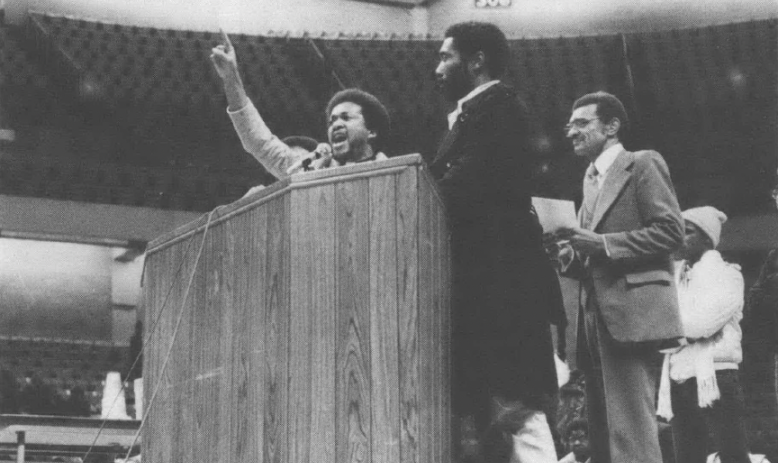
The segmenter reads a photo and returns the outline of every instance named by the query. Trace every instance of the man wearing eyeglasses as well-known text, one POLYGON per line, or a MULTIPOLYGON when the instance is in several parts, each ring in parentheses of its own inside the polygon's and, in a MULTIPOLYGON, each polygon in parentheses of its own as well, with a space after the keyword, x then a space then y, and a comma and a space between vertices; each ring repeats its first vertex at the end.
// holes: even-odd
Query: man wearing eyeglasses
POLYGON ((667 166, 660 154, 654 151, 626 151, 619 140, 628 120, 623 104, 613 95, 603 92, 584 95, 574 103, 572 115, 566 129, 566 135, 572 142, 575 154, 590 161, 583 187, 584 191, 583 203, 578 213, 580 227, 561 229, 550 239, 574 252, 575 260, 562 267, 567 273, 580 279, 582 287, 578 328, 578 365, 585 373, 592 462, 601 463, 662 463, 662 458, 657 433, 655 397, 659 368, 658 349, 676 345, 682 334, 671 255, 683 245, 684 225, 667 166))

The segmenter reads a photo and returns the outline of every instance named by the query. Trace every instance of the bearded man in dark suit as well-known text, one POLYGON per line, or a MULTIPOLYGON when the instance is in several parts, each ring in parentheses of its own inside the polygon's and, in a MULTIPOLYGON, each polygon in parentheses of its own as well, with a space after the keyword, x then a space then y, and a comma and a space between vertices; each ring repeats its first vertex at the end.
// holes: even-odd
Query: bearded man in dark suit
POLYGON ((463 429, 475 429, 478 433, 481 457, 489 462, 508 461, 556 462, 557 458, 546 416, 541 410, 544 399, 556 393, 557 383, 549 321, 564 325, 564 312, 558 278, 543 249, 541 228, 531 206, 530 183, 533 166, 530 139, 530 119, 525 106, 513 89, 497 80, 504 72, 509 54, 508 43, 503 33, 493 24, 471 22, 453 25, 446 32, 436 73, 439 86, 456 108, 449 116, 449 129, 430 167, 445 200, 451 232, 453 281, 452 287, 454 384, 454 408, 463 429))

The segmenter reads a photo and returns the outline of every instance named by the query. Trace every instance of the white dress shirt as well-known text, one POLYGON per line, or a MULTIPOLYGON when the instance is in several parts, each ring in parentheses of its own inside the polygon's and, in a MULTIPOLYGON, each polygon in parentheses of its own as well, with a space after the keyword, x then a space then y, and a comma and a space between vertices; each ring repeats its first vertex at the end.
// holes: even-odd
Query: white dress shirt
POLYGON ((622 143, 616 143, 601 153, 593 163, 596 170, 597 170, 596 183, 598 190, 601 190, 604 181, 610 168, 618 156, 620 152, 624 150, 622 143))
POLYGON ((462 112, 462 108, 464 103, 465 103, 494 85, 500 82, 499 80, 492 80, 475 88, 469 93, 458 101, 457 106, 455 110, 448 114, 448 120, 449 130, 451 130, 458 117, 462 112))
MULTIPOLYGON (((595 185, 598 191, 600 191, 607 175, 608 171, 618 156, 624 149, 622 143, 616 143, 602 152, 592 164, 593 164, 597 172, 595 185)), ((606 254, 609 258, 611 255, 607 240, 603 234, 602 239, 605 249, 606 254)))

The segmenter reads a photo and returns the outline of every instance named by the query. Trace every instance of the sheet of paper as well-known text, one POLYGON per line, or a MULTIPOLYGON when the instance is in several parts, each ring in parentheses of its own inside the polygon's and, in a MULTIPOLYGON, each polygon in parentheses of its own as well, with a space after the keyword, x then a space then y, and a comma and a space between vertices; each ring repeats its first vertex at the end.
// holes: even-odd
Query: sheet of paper
POLYGON ((538 215, 540 223, 545 233, 554 232, 561 227, 578 227, 578 222, 573 201, 536 197, 532 197, 532 203, 538 215))

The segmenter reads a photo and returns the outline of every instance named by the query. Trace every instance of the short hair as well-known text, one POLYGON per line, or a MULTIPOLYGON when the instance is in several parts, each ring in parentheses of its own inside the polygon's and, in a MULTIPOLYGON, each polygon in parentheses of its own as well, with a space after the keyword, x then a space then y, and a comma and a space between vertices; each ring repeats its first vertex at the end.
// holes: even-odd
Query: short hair
POLYGON ((318 144, 317 140, 307 136, 289 136, 282 139, 282 141, 290 147, 299 147, 311 152, 316 150, 318 144))
POLYGON ((453 39, 454 48, 467 59, 480 51, 484 53, 486 70, 492 78, 500 77, 505 71, 510 53, 508 42, 503 32, 494 24, 483 22, 470 21, 454 24, 445 31, 444 37, 453 39))
POLYGON ((326 118, 329 118, 334 107, 343 102, 350 102, 359 105, 362 110, 362 114, 365 120, 365 124, 368 129, 376 132, 376 136, 373 141, 373 148, 377 151, 383 148, 385 141, 389 134, 391 122, 388 110, 374 95, 357 88, 349 88, 338 92, 332 97, 327 105, 325 113, 326 118))
POLYGON ((567 438, 574 431, 579 431, 579 430, 583 431, 588 434, 588 421, 580 418, 576 418, 570 422, 567 426, 565 434, 567 438))
POLYGON ((575 101, 572 109, 574 110, 580 107, 596 104, 596 113, 602 122, 607 123, 616 117, 620 122, 620 132, 626 130, 629 124, 627 113, 623 104, 615 95, 602 91, 595 92, 584 95, 575 101))

